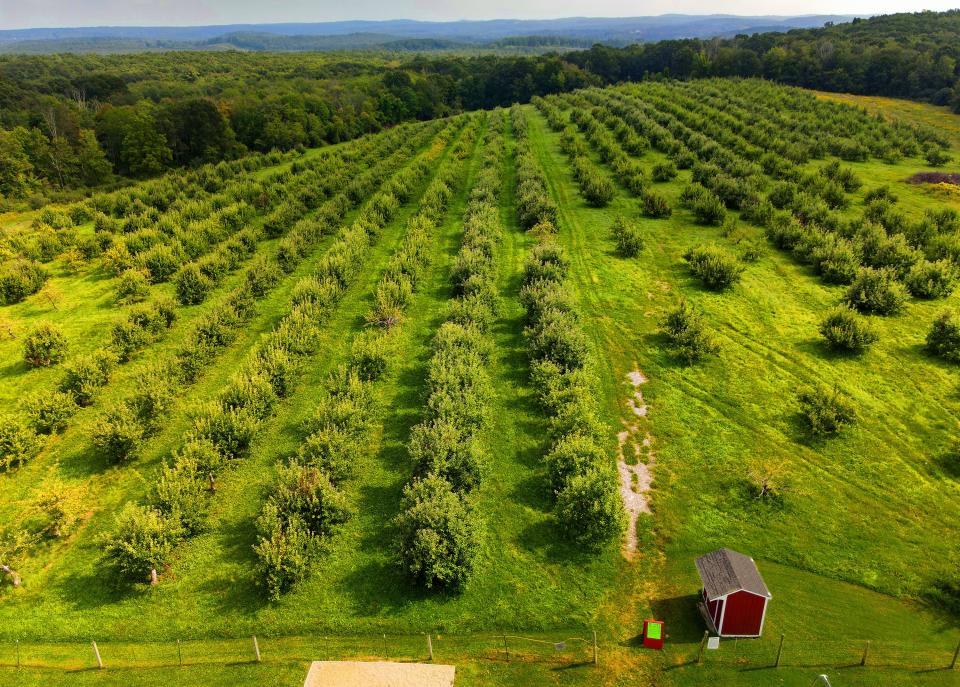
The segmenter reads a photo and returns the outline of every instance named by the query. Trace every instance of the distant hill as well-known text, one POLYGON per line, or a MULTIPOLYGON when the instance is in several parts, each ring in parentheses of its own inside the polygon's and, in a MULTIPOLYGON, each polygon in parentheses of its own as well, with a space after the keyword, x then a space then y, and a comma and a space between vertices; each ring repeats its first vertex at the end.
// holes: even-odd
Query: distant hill
POLYGON ((595 43, 618 45, 681 38, 707 38, 816 27, 853 20, 849 15, 771 16, 691 15, 673 14, 658 16, 615 18, 576 17, 546 20, 504 20, 440 22, 406 20, 200 26, 188 27, 121 27, 37 28, 0 31, 0 52, 28 53, 77 52, 128 52, 146 50, 194 49, 198 50, 227 49, 281 51, 375 49, 424 51, 484 47, 525 46, 581 47, 595 43))

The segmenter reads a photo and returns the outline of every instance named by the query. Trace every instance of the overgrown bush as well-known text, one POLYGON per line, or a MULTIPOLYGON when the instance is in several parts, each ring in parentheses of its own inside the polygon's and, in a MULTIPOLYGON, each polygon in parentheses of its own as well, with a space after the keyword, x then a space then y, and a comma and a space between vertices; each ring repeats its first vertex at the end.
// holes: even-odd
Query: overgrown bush
POLYGON ((928 299, 945 298, 952 293, 956 285, 957 274, 952 264, 944 259, 936 262, 922 261, 915 264, 905 278, 905 284, 911 295, 918 298, 928 299))
POLYGON ((903 308, 907 298, 907 291, 903 284, 896 279, 896 274, 892 268, 862 268, 846 293, 845 299, 847 304, 861 312, 885 315, 895 314, 903 308))
POLYGON ((608 470, 597 468, 572 476, 557 496, 555 511, 560 528, 574 541, 586 547, 594 549, 619 536, 625 524, 625 515, 616 477, 608 470))
POLYGON ((960 363, 960 320, 952 310, 947 310, 935 319, 926 338, 926 351, 953 363, 960 363))
POLYGON ((163 515, 159 510, 128 503, 119 513, 112 533, 100 541, 105 558, 127 581, 148 582, 152 575, 168 564, 175 544, 183 534, 177 522, 163 515))
POLYGON ((120 275, 117 285, 117 298, 118 302, 127 304, 132 303, 141 302, 147 298, 150 292, 150 280, 147 272, 139 269, 127 269, 120 275))
POLYGON ((842 306, 831 311, 820 324, 819 331, 832 349, 852 352, 861 352, 877 341, 879 337, 876 331, 864 318, 848 307, 842 306))
POLYGON ((111 408, 99 419, 94 430, 94 442, 103 452, 112 463, 123 463, 134 459, 138 456, 146 435, 146 430, 133 408, 128 403, 119 403, 111 408))
POLYGON ((99 388, 107 384, 110 374, 117 363, 117 357, 115 353, 104 349, 99 349, 90 354, 78 356, 64 366, 64 374, 59 386, 59 390, 72 394, 77 404, 81 406, 90 406, 99 388))
POLYGON ((365 381, 374 381, 378 379, 385 373, 389 363, 389 354, 387 338, 382 331, 374 330, 365 330, 355 337, 351 347, 350 369, 355 371, 360 378, 365 381))
POLYGON ((470 492, 480 484, 483 462, 482 453, 474 437, 446 418, 438 418, 428 422, 419 424, 413 428, 408 445, 408 452, 415 466, 415 471, 418 476, 438 476, 449 482, 453 489, 458 492, 470 492))
POLYGON ((614 239, 617 245, 617 249, 619 254, 625 257, 635 257, 641 252, 644 246, 644 238, 638 226, 622 215, 618 215, 614 221, 611 230, 614 239))
POLYGON ((17 303, 40 290, 48 277, 46 269, 39 263, 33 260, 17 259, 0 264, 0 305, 5 305, 17 303))
POLYGON ((276 600, 285 592, 307 575, 316 552, 315 543, 303 524, 294 518, 288 521, 282 517, 277 507, 268 501, 257 521, 258 542, 254 547, 257 560, 255 571, 259 584, 265 588, 270 598, 276 600))
POLYGON ((36 326, 27 336, 24 342, 24 358, 31 367, 44 367, 54 365, 61 362, 65 359, 67 350, 67 339, 59 325, 44 322, 36 326))
POLYGON ((668 346, 672 353, 689 365, 719 351, 719 346, 709 334, 702 312, 689 305, 686 301, 682 301, 676 310, 671 311, 661 323, 660 331, 667 338, 668 346))
POLYGON ((200 270, 196 263, 189 263, 178 272, 174 280, 175 289, 177 300, 183 305, 195 305, 203 302, 214 286, 214 282, 200 270))
POLYGON ((41 440, 32 429, 26 426, 19 418, 12 415, 2 415, 0 419, 0 469, 9 470, 12 466, 24 464, 35 457, 41 448, 41 440))
POLYGON ((851 402, 836 386, 830 387, 823 385, 819 385, 801 390, 798 394, 798 401, 801 413, 811 433, 816 436, 824 436, 836 434, 855 420, 855 413, 851 402))
POLYGON ((303 524, 310 535, 320 538, 328 537, 335 527, 346 522, 352 516, 352 511, 345 496, 339 492, 325 473, 316 467, 303 465, 294 462, 280 469, 277 483, 271 493, 270 500, 276 507, 282 518, 293 519, 303 524))
POLYGON ((252 413, 244 409, 226 409, 217 403, 209 403, 196 410, 193 419, 193 428, 188 436, 191 440, 207 440, 226 458, 234 459, 246 454, 256 431, 257 419, 252 413))
POLYGON ((641 203, 644 214, 649 217, 654 218, 666 218, 672 216, 672 209, 668 201, 664 195, 652 190, 645 191, 641 198, 641 203))
POLYGON ((684 254, 684 258, 687 262, 691 273, 698 277, 706 287, 712 290, 723 290, 728 288, 738 281, 743 272, 743 266, 732 256, 715 246, 705 246, 701 245, 692 247, 684 254))
POLYGON ((654 165, 651 172, 652 179, 657 182, 666 182, 670 181, 676 177, 678 173, 676 166, 672 161, 665 161, 654 165))
POLYGON ((563 436, 551 448, 544 458, 552 491, 556 494, 560 493, 575 475, 583 474, 595 467, 602 467, 609 462, 605 453, 591 434, 574 433, 563 436))
POLYGON ((170 521, 177 524, 186 535, 193 535, 202 531, 205 526, 209 500, 209 482, 204 477, 196 460, 188 458, 177 457, 174 461, 163 466, 153 490, 153 501, 159 511, 170 521))
POLYGON ((36 431, 42 434, 54 434, 62 432, 66 427, 69 419, 76 412, 77 407, 72 395, 58 391, 53 391, 33 396, 27 401, 26 408, 30 422, 36 431))
POLYGON ((480 527, 475 511, 468 507, 463 497, 453 490, 449 482, 437 476, 430 476, 413 482, 404 489, 401 511, 394 522, 397 531, 396 554, 398 564, 405 573, 427 588, 440 587, 458 590, 465 585, 474 565, 479 548, 480 527))

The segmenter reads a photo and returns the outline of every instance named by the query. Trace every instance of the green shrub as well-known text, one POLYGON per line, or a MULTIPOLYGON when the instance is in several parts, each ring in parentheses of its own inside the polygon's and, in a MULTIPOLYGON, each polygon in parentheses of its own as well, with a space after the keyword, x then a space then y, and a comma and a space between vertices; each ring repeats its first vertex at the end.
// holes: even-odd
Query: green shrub
POLYGON ((716 195, 711 192, 707 192, 693 201, 691 205, 691 210, 696 221, 701 224, 710 225, 721 225, 726 217, 726 209, 722 201, 716 195))
POLYGON ((100 540, 105 559, 127 580, 146 583, 151 577, 151 573, 156 572, 168 564, 175 544, 181 538, 183 533, 176 522, 165 516, 158 510, 129 503, 118 514, 113 533, 100 540))
POLYGON ((120 275, 117 286, 117 300, 121 303, 132 303, 141 302, 147 298, 150 292, 150 281, 147 271, 136 269, 127 269, 120 275))
POLYGON ((207 440, 226 458, 234 459, 244 455, 248 452, 258 424, 255 416, 247 410, 233 409, 226 409, 217 403, 208 403, 198 409, 193 418, 193 429, 187 437, 192 440, 207 440))
POLYGON ((109 409, 98 421, 94 430, 94 442, 112 463, 123 463, 137 458, 146 434, 146 430, 133 408, 128 403, 120 403, 109 409))
POLYGON ((129 360, 135 352, 147 345, 151 338, 149 332, 131 321, 122 321, 114 324, 111 329, 111 348, 117 355, 119 361, 124 362, 129 360))
POLYGON ((317 468, 329 477, 336 485, 354 474, 357 457, 363 453, 363 445, 354 434, 337 426, 326 426, 312 433, 301 443, 297 454, 299 462, 317 468))
POLYGON ((83 487, 69 486, 56 477, 44 481, 39 495, 33 505, 42 517, 43 523, 42 535, 57 538, 68 535, 80 521, 85 509, 82 497, 83 487))
POLYGON ((655 191, 650 190, 643 193, 641 200, 642 209, 645 215, 652 218, 669 218, 672 214, 672 209, 668 201, 665 196, 655 191))
POLYGON ((175 289, 177 300, 183 305, 195 305, 203 302, 214 287, 214 282, 207 276, 203 274, 196 263, 189 263, 178 272, 174 280, 175 289))
POLYGON ((611 230, 617 246, 618 253, 625 257, 635 257, 642 251, 644 244, 644 238, 638 226, 622 215, 618 215, 615 219, 611 230))
POLYGON ((295 383, 296 361, 289 351, 279 345, 274 344, 262 347, 257 352, 257 366, 260 371, 273 387, 274 392, 278 398, 285 398, 291 394, 295 383))
POLYGON ((254 298, 261 298, 267 294, 279 281, 282 275, 282 272, 277 264, 264 257, 254 261, 248 269, 246 273, 246 282, 250 288, 254 298))
POLYGON ((66 427, 69 419, 76 412, 77 407, 72 394, 57 391, 36 395, 29 399, 26 405, 30 422, 36 431, 42 434, 54 434, 62 432, 66 427))
POLYGON ((861 352, 877 341, 879 337, 875 330, 864 318, 848 307, 840 306, 829 313, 820 324, 819 331, 832 349, 852 352, 861 352))
POLYGON ((36 326, 27 336, 24 342, 24 358, 31 367, 44 367, 53 365, 61 362, 65 359, 67 350, 67 340, 61 328, 57 325, 44 322, 36 326))
POLYGON ((173 365, 169 363, 152 363, 139 372, 135 378, 134 391, 128 402, 147 429, 155 429, 159 420, 170 412, 177 400, 178 380, 175 374, 173 365))
POLYGON ((108 383, 110 374, 115 367, 118 360, 114 352, 103 349, 99 349, 90 354, 78 356, 64 366, 64 375, 60 382, 59 390, 72 394, 77 404, 81 406, 90 406, 98 390, 108 383))
POLYGON ((257 521, 258 540, 254 550, 257 560, 255 571, 256 578, 265 589, 270 598, 276 600, 298 582, 306 577, 314 558, 316 550, 313 539, 307 531, 304 525, 295 518, 288 520, 284 519, 275 505, 268 501, 257 521))
POLYGON ((652 168, 651 175, 654 181, 659 182, 666 182, 670 181, 676 177, 678 173, 676 166, 672 161, 667 161, 658 163, 652 168))
POLYGON ((918 298, 928 299, 945 298, 952 293, 956 285, 957 274, 952 264, 944 259, 936 262, 920 261, 911 268, 905 279, 906 286, 911 295, 918 298))
POLYGON ((625 524, 625 515, 618 488, 616 477, 608 470, 596 468, 570 478, 557 496, 555 511, 559 526, 566 536, 581 545, 593 549, 619 536, 625 524))
POLYGON ((708 333, 702 312, 689 305, 686 301, 682 301, 676 310, 671 311, 661 323, 660 331, 667 338, 668 346, 673 354, 681 359, 689 365, 707 356, 715 354, 719 351, 719 346, 708 333))
POLYGON ((215 475, 224 466, 225 458, 213 443, 204 439, 190 439, 179 451, 174 452, 173 460, 177 462, 185 462, 189 461, 195 464, 199 473, 208 477, 215 475))
POLYGON ((235 374, 220 396, 221 402, 225 411, 244 411, 254 418, 263 419, 267 417, 278 400, 271 381, 261 373, 248 370, 242 370, 235 374))
POLYGON ((157 283, 166 281, 179 269, 183 261, 181 256, 169 244, 158 244, 139 256, 139 262, 149 273, 152 282, 157 283))
POLYGON ((717 247, 700 245, 691 248, 683 255, 692 274, 698 277, 706 287, 712 290, 723 290, 728 288, 738 281, 744 269, 735 258, 717 247))
POLYGON ((604 451, 597 443, 592 435, 574 433, 561 437, 545 456, 545 460, 551 488, 555 495, 560 493, 574 476, 584 474, 594 467, 601 467, 610 463, 604 451))
POLYGON ((896 279, 896 274, 892 268, 861 268, 856 278, 847 291, 845 298, 847 304, 861 312, 885 315, 895 314, 903 308, 907 298, 907 291, 903 284, 896 279))
POLYGON ((9 470, 12 466, 24 464, 36 456, 42 445, 42 441, 31 428, 27 427, 19 418, 11 415, 2 415, 0 419, 0 469, 9 470))
POLYGON ((960 363, 960 321, 952 310, 947 310, 935 319, 926 338, 926 351, 953 363, 960 363))
POLYGON ((801 413, 811 433, 816 436, 824 436, 836 434, 846 426, 855 421, 855 413, 851 402, 836 386, 830 387, 823 385, 802 389, 798 394, 798 401, 801 413))
POLYGON ((573 369, 582 367, 586 364, 589 353, 587 338, 571 313, 554 310, 546 310, 533 326, 526 330, 529 350, 534 359, 550 359, 564 369, 573 369))
POLYGON ((473 437, 463 431, 452 422, 443 418, 437 418, 430 422, 421 423, 413 428, 407 448, 418 476, 436 476, 445 479, 456 492, 469 492, 480 485, 483 462, 481 451, 473 437))
POLYGON ((46 269, 39 263, 33 260, 17 259, 0 264, 0 305, 5 305, 17 303, 40 290, 48 277, 46 269))
POLYGON ((404 489, 401 511, 395 522, 397 537, 395 548, 398 565, 404 573, 429 589, 435 587, 459 589, 465 586, 472 572, 479 549, 480 529, 475 512, 468 507, 463 497, 454 491, 447 480, 432 476, 414 481, 404 489))
POLYGON ((199 533, 204 529, 209 501, 209 482, 204 477, 196 461, 192 459, 178 458, 171 463, 164 465, 153 489, 153 501, 160 512, 170 521, 178 524, 185 534, 192 535, 199 533))
POLYGON ((323 538, 330 536, 334 528, 350 519, 352 511, 345 496, 339 492, 325 473, 313 466, 305 466, 294 462, 280 468, 278 480, 269 499, 276 506, 282 518, 293 519, 303 524, 308 532, 314 537, 323 538))
POLYGON ((378 379, 385 373, 389 363, 388 339, 381 331, 368 329, 357 335, 352 343, 349 367, 364 381, 374 381, 378 379))
POLYGON ((951 157, 943 148, 931 143, 923 150, 923 155, 929 165, 933 167, 942 167, 951 161, 951 157))

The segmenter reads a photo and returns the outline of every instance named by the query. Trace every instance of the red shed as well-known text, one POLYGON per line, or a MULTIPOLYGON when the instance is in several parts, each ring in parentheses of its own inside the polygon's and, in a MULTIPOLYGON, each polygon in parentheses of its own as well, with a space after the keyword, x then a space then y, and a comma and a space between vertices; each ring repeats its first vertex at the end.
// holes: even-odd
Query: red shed
POLYGON ((710 630, 722 637, 761 637, 768 602, 772 598, 752 558, 728 549, 723 548, 695 559, 696 565, 703 584, 699 606, 710 630))

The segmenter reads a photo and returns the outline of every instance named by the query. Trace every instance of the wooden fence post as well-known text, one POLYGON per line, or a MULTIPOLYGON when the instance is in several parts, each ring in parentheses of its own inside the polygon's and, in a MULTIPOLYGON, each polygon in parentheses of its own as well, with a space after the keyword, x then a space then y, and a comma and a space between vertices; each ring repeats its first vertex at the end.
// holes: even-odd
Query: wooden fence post
POLYGON ((598 665, 598 653, 597 634, 595 628, 593 631, 593 661, 594 665, 598 665))
POLYGON ((960 640, 958 640, 958 643, 953 655, 950 667, 951 670, 955 669, 958 662, 958 657, 960 657, 960 640))
POLYGON ((779 667, 781 663, 782 651, 785 639, 785 634, 781 634, 781 636, 778 648, 774 667, 779 667))
POLYGON ((257 638, 254 634, 252 638, 253 640, 253 644, 255 655, 255 659, 257 663, 261 662, 261 656, 257 638))
POLYGON ((433 661, 434 658, 433 651, 431 635, 427 633, 427 642, 429 661, 433 661))
POLYGON ((869 654, 870 644, 870 640, 866 640, 865 643, 863 652, 862 657, 860 662, 860 666, 866 666, 867 661, 869 654))
POLYGON ((504 648, 505 653, 507 662, 511 661, 510 660, 509 648, 508 647, 506 634, 502 632, 502 636, 504 648))
POLYGON ((383 642, 384 654, 384 658, 387 658, 388 654, 387 642, 385 633, 382 634, 383 642))
POLYGON ((707 641, 709 636, 709 631, 705 630, 699 647, 697 661, 697 665, 702 665, 707 641))
POLYGON ((96 641, 92 641, 92 647, 94 652, 98 667, 98 669, 103 669, 103 664, 101 656, 96 641))
POLYGON ((179 666, 182 667, 183 665, 182 653, 181 640, 177 640, 178 662, 179 666))

